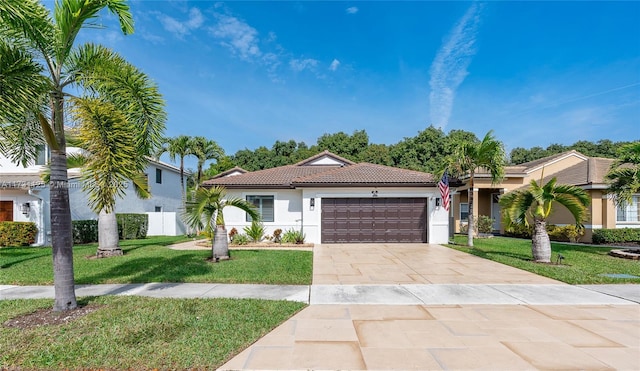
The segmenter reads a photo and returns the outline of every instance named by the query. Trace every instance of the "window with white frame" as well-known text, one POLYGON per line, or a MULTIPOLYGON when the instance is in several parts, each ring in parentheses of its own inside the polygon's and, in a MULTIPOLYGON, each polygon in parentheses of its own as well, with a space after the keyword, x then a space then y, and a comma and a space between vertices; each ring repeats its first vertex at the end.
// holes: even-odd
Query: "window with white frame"
POLYGON ((640 208, 640 196, 632 196, 631 203, 621 202, 617 207, 616 221, 620 222, 639 222, 640 208))
MULTIPOLYGON (((258 213, 261 217, 262 222, 274 222, 274 195, 247 195, 246 200, 254 205, 257 209, 258 213)), ((247 213, 246 218, 246 222, 251 222, 252 218, 247 213)))
POLYGON ((460 203, 460 221, 465 222, 469 221, 468 220, 469 210, 469 204, 467 203, 460 203))

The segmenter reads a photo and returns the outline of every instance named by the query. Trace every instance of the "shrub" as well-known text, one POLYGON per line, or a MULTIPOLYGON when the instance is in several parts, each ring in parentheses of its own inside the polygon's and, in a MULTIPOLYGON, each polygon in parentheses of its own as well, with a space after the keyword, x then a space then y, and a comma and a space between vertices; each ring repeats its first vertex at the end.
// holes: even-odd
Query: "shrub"
POLYGON ((31 222, 16 222, 4 221, 0 223, 0 246, 28 246, 34 244, 37 233, 37 228, 35 223, 31 222))
POLYGON ((263 238, 265 233, 265 229, 262 223, 259 222, 254 220, 255 221, 252 221, 251 225, 243 228, 244 231, 249 238, 254 242, 258 242, 262 241, 263 238))
POLYGON ((72 222, 72 228, 73 244, 83 244, 97 242, 98 240, 98 220, 76 220, 72 222))
POLYGON ((273 241, 276 243, 281 243, 281 241, 282 229, 275 229, 273 233, 273 241))
MULTIPOLYGON (((492 233, 493 229, 493 219, 487 216, 483 215, 479 215, 478 217, 474 218, 474 229, 475 233, 492 233)), ((468 233, 468 223, 466 224, 461 224, 460 229, 461 233, 468 233)))
POLYGON ((505 227, 505 231, 504 235, 506 236, 522 238, 531 238, 533 231, 533 226, 527 226, 523 224, 513 224, 505 227))
POLYGON ((236 234, 233 239, 232 242, 233 245, 247 245, 250 241, 249 237, 247 235, 243 234, 236 234))
POLYGON ((479 215, 474 221, 475 226, 475 230, 480 233, 492 233, 493 229, 493 222, 494 220, 488 216, 484 215, 479 215))
POLYGON ((148 226, 148 214, 116 214, 117 224, 118 222, 118 228, 119 238, 123 240, 130 239, 142 239, 146 238, 148 226))
POLYGON ((300 231, 299 231, 291 229, 286 231, 282 237, 281 242, 285 243, 298 244, 303 244, 305 240, 305 234, 300 231))
POLYGON ((238 232, 236 228, 232 228, 229 233, 229 239, 232 243, 234 238, 238 233, 238 232))
POLYGON ((620 228, 618 229, 602 229, 594 230, 593 233, 592 241, 597 244, 617 243, 626 242, 640 242, 640 229, 636 228, 620 228))

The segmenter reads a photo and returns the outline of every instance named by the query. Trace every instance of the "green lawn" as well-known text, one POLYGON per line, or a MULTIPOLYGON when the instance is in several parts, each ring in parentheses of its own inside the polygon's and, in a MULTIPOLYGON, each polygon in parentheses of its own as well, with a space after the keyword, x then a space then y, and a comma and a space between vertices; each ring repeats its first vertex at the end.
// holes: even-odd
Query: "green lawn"
MULTIPOLYGON (((295 284, 310 284, 312 275, 312 251, 292 251, 254 250, 232 251, 232 260, 218 263, 209 263, 205 259, 211 256, 211 250, 183 251, 167 249, 167 245, 186 240, 181 237, 150 237, 146 239, 121 241, 125 256, 92 260, 97 248, 96 244, 74 246, 74 267, 76 284, 127 283, 171 282, 232 283, 295 284)), ((0 284, 33 285, 53 285, 53 273, 51 248, 20 248, 11 247, 0 249, 0 284)))
POLYGON ((611 248, 585 245, 574 245, 552 242, 552 262, 556 263, 558 254, 564 255, 563 265, 536 263, 532 261, 531 246, 531 240, 502 237, 497 237, 485 239, 474 239, 474 248, 465 247, 467 236, 455 236, 456 245, 448 245, 449 247, 491 260, 571 284, 639 283, 640 279, 628 278, 609 278, 599 274, 625 274, 640 276, 640 261, 617 258, 607 255, 611 248))
MULTIPOLYGON (((80 303, 92 306, 100 306, 97 310, 64 325, 49 325, 24 329, 10 328, 0 325, 0 369, 128 369, 133 370, 166 369, 215 369, 304 307, 304 303, 247 299, 158 299, 138 297, 107 296, 81 299, 80 303)), ((0 324, 19 315, 33 312, 40 308, 52 308, 52 300, 0 300, 0 324)))

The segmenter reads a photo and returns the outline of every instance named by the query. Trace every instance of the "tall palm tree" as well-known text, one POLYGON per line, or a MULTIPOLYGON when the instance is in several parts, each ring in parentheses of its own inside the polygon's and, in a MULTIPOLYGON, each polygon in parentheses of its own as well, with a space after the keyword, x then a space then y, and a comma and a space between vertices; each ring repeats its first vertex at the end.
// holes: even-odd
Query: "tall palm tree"
POLYGON ((491 129, 485 136, 482 141, 478 142, 467 140, 461 142, 456 145, 453 150, 453 154, 447 158, 445 170, 455 176, 459 176, 468 175, 469 179, 468 184, 468 236, 467 245, 473 247, 474 227, 473 199, 474 181, 476 171, 480 168, 487 170, 491 176, 492 184, 496 184, 504 178, 504 169, 506 161, 503 143, 495 138, 491 129))
MULTIPOLYGON (((147 83, 145 79, 133 79, 131 74, 112 75, 115 67, 122 67, 121 71, 135 71, 109 49, 90 43, 75 45, 76 37, 83 27, 95 27, 93 22, 104 8, 118 17, 122 33, 127 34, 133 33, 133 20, 126 0, 60 0, 55 2, 53 16, 38 0, 1 0, 0 5, 0 71, 0 134, 7 144, 0 148, 6 156, 15 162, 27 163, 33 160, 37 145, 46 142, 51 151, 50 200, 55 294, 54 311, 68 310, 77 307, 74 284, 71 219, 66 160, 65 122, 66 98, 70 96, 69 90, 82 91, 90 95, 103 97, 119 107, 133 102, 144 103, 136 112, 130 111, 141 129, 135 139, 138 147, 150 149, 156 147, 160 139, 162 125, 154 125, 155 119, 160 118, 154 104, 146 105, 145 97, 135 96, 138 87, 147 83)), ((160 100, 157 95, 152 102, 160 100)))
POLYGON ((590 203, 590 199, 587 193, 581 188, 571 185, 556 184, 557 181, 555 177, 543 185, 532 179, 529 189, 512 191, 502 196, 499 203, 503 209, 503 216, 508 225, 519 224, 529 225, 528 217, 533 220, 534 226, 532 237, 532 256, 536 262, 550 262, 551 256, 551 246, 549 236, 546 229, 546 221, 553 211, 554 206, 558 204, 564 206, 573 215, 577 227, 582 228, 582 223, 585 219, 587 214, 587 207, 590 203))
POLYGON ((259 220, 259 214, 254 205, 241 198, 226 198, 226 191, 224 187, 216 186, 209 188, 200 188, 196 190, 194 201, 187 201, 184 216, 188 225, 197 229, 203 229, 212 236, 212 258, 229 259, 228 243, 223 212, 224 208, 229 206, 238 208, 249 214, 253 220, 259 220))
POLYGON ((616 204, 626 203, 630 203, 633 195, 640 193, 640 140, 623 146, 618 151, 618 159, 612 164, 606 177, 609 183, 608 192, 614 195, 616 204))
POLYGON ((213 159, 217 160, 224 156, 224 151, 215 141, 206 139, 205 137, 197 136, 192 139, 191 144, 192 154, 196 156, 198 160, 197 167, 197 173, 196 188, 197 190, 202 180, 203 167, 206 161, 213 159))
POLYGON ((180 165, 181 195, 182 195, 183 206, 184 206, 186 191, 185 192, 184 169, 184 160, 186 156, 193 155, 192 138, 185 135, 181 135, 173 138, 165 138, 163 146, 156 155, 158 157, 165 153, 168 153, 171 161, 175 161, 176 157, 179 157, 180 165))

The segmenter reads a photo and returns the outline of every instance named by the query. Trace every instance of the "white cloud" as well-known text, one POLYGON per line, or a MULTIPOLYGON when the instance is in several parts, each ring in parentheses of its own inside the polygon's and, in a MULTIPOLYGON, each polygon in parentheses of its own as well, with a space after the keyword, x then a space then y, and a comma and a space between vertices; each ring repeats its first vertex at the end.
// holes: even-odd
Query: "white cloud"
POLYGON ((204 18, 202 14, 198 8, 191 8, 189 12, 189 16, 187 20, 183 21, 180 21, 172 17, 168 16, 164 14, 158 14, 158 18, 161 23, 165 29, 173 34, 178 37, 182 37, 190 33, 190 31, 197 29, 203 24, 204 18))
POLYGON ((336 71, 340 64, 340 61, 336 59, 334 59, 331 63, 329 69, 332 71, 336 71))
POLYGON ((351 14, 356 14, 359 10, 358 8, 354 6, 355 7, 350 7, 346 9, 346 13, 351 14))
POLYGON ((318 61, 314 59, 292 59, 289 63, 291 68, 295 71, 300 72, 306 69, 313 69, 318 65, 318 61))
POLYGON ((480 15, 481 5, 474 2, 451 31, 446 42, 440 48, 431 66, 430 72, 431 76, 430 83, 430 114, 431 122, 434 126, 444 128, 448 123, 452 110, 457 88, 464 80, 468 74, 467 69, 475 52, 474 47, 480 15))
POLYGON ((247 60, 261 55, 257 30, 238 18, 229 15, 217 14, 218 21, 216 25, 210 29, 211 34, 217 38, 221 39, 221 44, 229 48, 234 53, 240 56, 240 58, 247 60))

